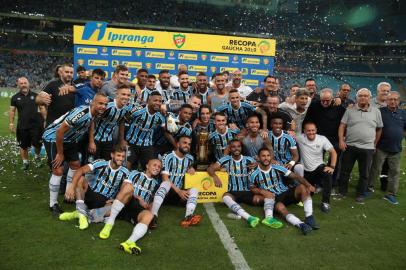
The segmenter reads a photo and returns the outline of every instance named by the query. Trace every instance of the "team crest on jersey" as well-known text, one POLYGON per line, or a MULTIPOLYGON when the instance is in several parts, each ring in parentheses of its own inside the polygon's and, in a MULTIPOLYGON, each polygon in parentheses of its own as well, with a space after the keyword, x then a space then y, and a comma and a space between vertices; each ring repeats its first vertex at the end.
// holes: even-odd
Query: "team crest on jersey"
POLYGON ((174 36, 173 34, 173 39, 174 43, 177 48, 181 48, 185 43, 186 35, 182 34, 175 34, 174 36))

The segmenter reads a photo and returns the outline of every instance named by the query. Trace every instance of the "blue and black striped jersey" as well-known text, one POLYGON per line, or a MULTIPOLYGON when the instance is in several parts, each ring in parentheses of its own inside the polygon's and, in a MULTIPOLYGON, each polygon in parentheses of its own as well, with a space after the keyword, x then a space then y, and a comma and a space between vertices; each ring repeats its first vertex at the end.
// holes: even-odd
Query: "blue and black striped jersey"
POLYGON ((139 110, 134 111, 131 116, 131 122, 128 130, 126 134, 126 139, 130 144, 134 144, 140 146, 151 146, 153 143, 153 134, 155 129, 160 126, 164 126, 166 121, 163 115, 159 112, 155 112, 154 114, 150 114, 147 107, 139 110))
POLYGON ((175 90, 172 95, 171 99, 181 101, 182 104, 186 104, 189 98, 191 97, 192 93, 192 89, 190 86, 186 91, 179 89, 175 90))
POLYGON ((156 90, 155 89, 149 90, 151 89, 145 88, 141 91, 140 97, 139 95, 137 102, 142 105, 145 106, 147 103, 149 97, 152 92, 156 90))
POLYGON ((194 163, 194 159, 192 155, 188 154, 181 158, 176 155, 175 150, 164 155, 162 162, 163 166, 162 174, 165 174, 169 176, 169 180, 177 187, 182 189, 184 185, 184 177, 187 171, 194 163))
POLYGON ((249 116, 256 110, 256 107, 246 102, 241 101, 238 109, 234 109, 231 105, 230 103, 225 104, 220 106, 216 111, 225 113, 227 116, 228 123, 234 123, 239 127, 237 128, 241 129, 245 128, 245 124, 248 117, 249 116))
POLYGON ((62 116, 56 120, 46 128, 43 134, 43 140, 47 142, 56 142, 56 132, 62 124, 64 122, 68 124, 70 128, 64 135, 64 143, 71 143, 78 142, 82 135, 87 132, 90 126, 92 119, 91 111, 89 106, 80 106, 66 113, 62 116))
POLYGON ((226 132, 223 134, 219 133, 216 129, 214 132, 210 133, 208 138, 209 144, 212 147, 216 160, 218 160, 224 156, 223 152, 226 148, 229 142, 233 139, 238 135, 240 131, 238 130, 231 129, 227 127, 226 132))
POLYGON ((136 171, 137 170, 133 170, 130 174, 129 179, 132 183, 134 188, 134 192, 133 195, 137 197, 137 196, 141 197, 144 201, 144 202, 148 204, 152 203, 154 197, 153 197, 156 190, 159 185, 159 181, 154 178, 148 178, 145 173, 136 171))
POLYGON ((274 135, 272 131, 269 131, 269 138, 271 142, 274 152, 274 156, 275 160, 282 164, 286 164, 292 160, 292 155, 290 151, 290 149, 297 149, 296 142, 293 138, 293 137, 286 133, 282 131, 282 134, 278 137, 274 135))
POLYGON ((228 173, 228 191, 249 191, 249 182, 250 184, 249 175, 250 170, 247 166, 250 164, 256 163, 255 159, 250 157, 241 155, 240 160, 235 160, 229 155, 223 157, 217 161, 220 165, 222 167, 226 169, 228 173))
POLYGON ((201 99, 201 104, 206 104, 207 106, 208 102, 208 98, 209 94, 213 91, 209 88, 208 88, 205 93, 200 93, 202 92, 197 91, 196 95, 201 99))
POLYGON ((116 104, 116 100, 108 103, 106 110, 102 117, 96 121, 95 120, 94 139, 95 141, 104 142, 113 142, 113 135, 118 127, 120 122, 124 117, 126 113, 131 111, 131 106, 125 106, 119 109, 116 104))
POLYGON ((288 176, 291 172, 282 166, 276 165, 271 165, 268 171, 261 170, 259 166, 251 173, 250 178, 250 185, 255 186, 261 189, 267 190, 275 194, 275 195, 279 195, 284 192, 288 190, 288 187, 284 184, 283 180, 283 176, 288 176))
POLYGON ((123 181, 130 183, 132 182, 128 179, 130 174, 128 170, 125 167, 121 166, 115 170, 110 167, 110 161, 100 159, 94 161, 88 165, 93 173, 94 176, 92 180, 89 184, 89 186, 93 191, 102 195, 110 199, 114 199, 118 192, 123 181))

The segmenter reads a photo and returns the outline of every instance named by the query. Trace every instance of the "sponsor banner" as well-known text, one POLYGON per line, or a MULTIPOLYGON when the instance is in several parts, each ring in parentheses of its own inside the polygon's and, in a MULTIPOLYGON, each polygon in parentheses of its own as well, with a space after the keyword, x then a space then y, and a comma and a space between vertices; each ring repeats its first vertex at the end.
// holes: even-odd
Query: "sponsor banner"
POLYGON ((93 48, 81 47, 77 47, 76 51, 78 54, 82 54, 97 55, 98 53, 98 48, 93 48))
POLYGON ((222 182, 222 187, 220 188, 216 187, 213 179, 209 176, 207 172, 197 172, 193 175, 187 174, 185 176, 185 188, 188 189, 193 187, 197 189, 199 193, 198 194, 198 203, 218 202, 222 202, 222 197, 225 192, 227 192, 228 186, 228 174, 225 172, 216 172, 217 176, 219 177, 222 182))
POLYGON ((190 65, 189 65, 188 67, 188 71, 201 72, 207 72, 207 66, 190 65))
POLYGON ((94 66, 107 67, 109 66, 109 62, 106 60, 101 60, 89 59, 88 62, 88 66, 94 66))
POLYGON ((173 64, 160 63, 156 63, 155 65, 155 69, 162 70, 164 69, 169 70, 175 70, 175 65, 173 64))
POLYGON ((230 62, 229 60, 229 56, 221 56, 217 55, 213 55, 211 56, 210 57, 210 61, 213 62, 230 62))
POLYGON ((113 49, 112 51, 112 55, 115 56, 132 56, 132 52, 131 50, 117 49, 113 49))
POLYGON ((168 69, 172 75, 176 74, 180 64, 186 64, 188 68, 189 77, 192 78, 199 72, 203 72, 210 76, 216 73, 226 70, 231 72, 237 69, 241 70, 244 79, 248 82, 256 83, 250 87, 255 87, 263 81, 264 76, 269 75, 263 71, 268 70, 271 75, 273 71, 274 61, 274 57, 263 57, 237 56, 239 62, 233 62, 236 55, 232 54, 228 55, 223 55, 216 53, 164 50, 154 50, 143 48, 130 48, 98 46, 90 46, 74 45, 74 59, 75 69, 79 64, 90 70, 100 68, 110 74, 105 79, 110 79, 113 71, 118 64, 122 64, 128 67, 131 74, 131 79, 133 79, 138 69, 143 68, 147 68, 150 74, 157 74, 163 69, 168 69), (260 64, 248 64, 242 63, 244 58, 256 58, 260 59, 260 64), (78 53, 78 47, 89 49, 87 52, 99 51, 97 55, 78 53), (146 55, 157 55, 161 56, 165 55, 165 58, 157 58, 147 57, 146 55), (231 62, 212 62, 211 59, 219 61, 225 61, 229 60, 231 62), (132 56, 125 56, 129 50, 132 56), (187 59, 197 59, 195 60, 185 60, 187 59), (267 65, 264 64, 266 58, 267 65), (185 59, 179 59, 180 56, 185 59), (154 52, 149 54, 146 52, 154 52), (257 70, 254 72, 250 71, 257 70))
POLYGON ((255 86, 259 86, 259 82, 260 81, 256 80, 242 79, 242 83, 246 85, 255 86))
POLYGON ((164 49, 167 50, 180 50, 235 54, 266 56, 275 56, 276 41, 272 39, 231 36, 216 35, 189 33, 168 32, 147 30, 132 29, 114 28, 107 27, 107 22, 87 22, 85 26, 74 25, 74 44, 136 48, 164 49))
POLYGON ((265 76, 269 75, 269 70, 253 69, 251 69, 251 75, 254 75, 265 76))
POLYGON ((151 51, 146 51, 145 54, 146 57, 149 58, 165 58, 165 52, 151 51))
POLYGON ((242 63, 245 64, 256 64, 256 65, 260 64, 261 60, 258 58, 253 58, 243 57, 242 59, 242 63))
POLYGON ((141 69, 142 67, 142 62, 138 62, 126 61, 122 61, 122 64, 128 67, 129 68, 141 69))
POLYGON ((183 60, 198 60, 198 55, 196 54, 180 53, 178 55, 178 59, 183 60))

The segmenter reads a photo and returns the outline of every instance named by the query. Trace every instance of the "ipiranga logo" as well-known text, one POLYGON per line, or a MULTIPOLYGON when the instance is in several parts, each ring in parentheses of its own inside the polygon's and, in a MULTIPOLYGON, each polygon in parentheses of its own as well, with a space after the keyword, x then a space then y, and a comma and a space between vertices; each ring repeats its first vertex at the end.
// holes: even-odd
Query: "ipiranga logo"
MULTIPOLYGON (((154 36, 143 35, 121 34, 117 32, 115 28, 109 28, 107 32, 108 32, 107 37, 107 41, 114 43, 121 42, 121 43, 128 42, 136 42, 141 44, 150 43, 154 43, 154 36)), ((107 24, 106 22, 97 22, 93 21, 91 22, 87 22, 84 29, 82 36, 82 40, 99 41, 103 40, 106 34, 107 24)))

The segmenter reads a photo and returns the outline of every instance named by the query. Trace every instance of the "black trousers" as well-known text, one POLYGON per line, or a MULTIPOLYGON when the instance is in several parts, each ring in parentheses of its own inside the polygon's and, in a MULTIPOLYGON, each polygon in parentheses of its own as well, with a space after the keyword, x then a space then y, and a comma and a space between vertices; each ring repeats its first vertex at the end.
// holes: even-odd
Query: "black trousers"
POLYGON ((339 183, 339 191, 342 195, 346 195, 348 191, 348 186, 350 175, 356 161, 358 162, 359 174, 359 178, 356 190, 356 196, 363 196, 367 190, 369 174, 372 163, 374 149, 364 149, 352 146, 347 146, 346 150, 342 153, 341 168, 339 183))
POLYGON ((307 181, 313 185, 317 185, 322 186, 323 189, 322 194, 322 202, 328 203, 330 202, 330 198, 332 186, 332 175, 329 174, 323 171, 325 167, 325 164, 321 164, 313 171, 305 171, 304 173, 304 177, 307 181))

